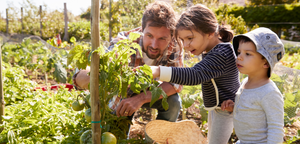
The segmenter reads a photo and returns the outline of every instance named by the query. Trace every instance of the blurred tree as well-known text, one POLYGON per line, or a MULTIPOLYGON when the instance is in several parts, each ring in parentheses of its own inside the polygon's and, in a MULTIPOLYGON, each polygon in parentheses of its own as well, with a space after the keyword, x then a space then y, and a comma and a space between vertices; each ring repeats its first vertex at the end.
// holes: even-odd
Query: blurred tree
POLYGON ((191 1, 192 3, 192 5, 198 4, 202 4, 205 5, 210 8, 213 7, 217 7, 219 2, 219 0, 175 0, 171 0, 173 4, 177 7, 182 8, 186 8, 188 3, 188 1, 191 1))
MULTIPOLYGON (((114 0, 112 1, 111 12, 111 18, 108 17, 110 17, 109 12, 109 0, 103 0, 101 1, 100 12, 100 21, 104 24, 101 26, 105 26, 107 30, 107 34, 109 31, 109 27, 113 28, 112 29, 112 37, 116 36, 118 32, 125 31, 141 26, 141 22, 144 10, 148 4, 154 1, 155 0, 114 0)), ((90 13, 91 9, 89 8, 88 7, 87 11, 81 14, 81 18, 86 18, 84 19, 90 20, 90 13)))
POLYGON ((283 4, 288 4, 297 3, 298 0, 248 0, 248 3, 246 4, 251 5, 268 5, 283 4))
POLYGON ((119 3, 122 13, 122 23, 123 29, 121 30, 129 30, 134 28, 139 27, 142 25, 141 23, 143 15, 143 13, 149 3, 151 3, 155 0, 120 0, 119 3))

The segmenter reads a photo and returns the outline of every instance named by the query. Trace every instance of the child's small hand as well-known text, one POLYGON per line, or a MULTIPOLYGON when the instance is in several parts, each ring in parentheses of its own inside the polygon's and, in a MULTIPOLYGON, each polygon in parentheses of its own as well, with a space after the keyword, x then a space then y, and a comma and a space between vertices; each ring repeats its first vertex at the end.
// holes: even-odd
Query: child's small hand
POLYGON ((222 111, 227 110, 228 112, 232 112, 234 108, 234 102, 231 100, 225 100, 227 101, 223 101, 223 103, 221 105, 221 110, 224 110, 222 111))
POLYGON ((153 79, 159 77, 160 75, 160 67, 158 66, 150 66, 151 70, 152 70, 153 78, 153 79))
MULTIPOLYGON (((150 67, 152 71, 153 79, 159 77, 160 75, 160 67, 158 66, 150 66, 150 67)), ((133 68, 133 71, 137 71, 137 69, 140 69, 140 66, 133 68)))

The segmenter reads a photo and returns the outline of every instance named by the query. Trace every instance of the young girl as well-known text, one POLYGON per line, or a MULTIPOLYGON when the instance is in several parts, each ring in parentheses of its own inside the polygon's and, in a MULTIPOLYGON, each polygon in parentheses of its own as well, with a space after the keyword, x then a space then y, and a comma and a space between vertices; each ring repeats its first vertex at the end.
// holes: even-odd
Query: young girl
POLYGON ((193 67, 189 68, 168 67, 160 66, 155 66, 151 67, 153 73, 153 77, 160 77, 160 81, 164 81, 184 85, 195 85, 202 84, 204 105, 209 112, 208 121, 208 136, 209 144, 227 144, 233 129, 233 116, 230 112, 221 110, 220 107, 223 101, 230 100, 234 101, 235 95, 240 85, 239 80, 239 73, 235 63, 236 59, 232 44, 230 42, 233 37, 233 33, 222 26, 219 26, 216 18, 213 12, 204 5, 199 4, 189 8, 187 11, 182 14, 178 22, 175 35, 178 39, 179 44, 185 48, 185 50, 195 55, 199 55, 202 54, 203 59, 193 67))

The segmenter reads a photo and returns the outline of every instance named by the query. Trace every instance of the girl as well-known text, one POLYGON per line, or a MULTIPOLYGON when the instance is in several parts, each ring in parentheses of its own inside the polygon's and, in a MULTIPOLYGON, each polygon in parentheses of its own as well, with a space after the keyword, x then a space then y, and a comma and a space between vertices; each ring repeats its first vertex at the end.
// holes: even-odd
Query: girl
POLYGON ((204 5, 199 4, 189 8, 187 11, 182 14, 176 26, 175 36, 177 37, 179 44, 185 48, 185 50, 195 55, 199 55, 202 54, 202 60, 193 67, 189 68, 168 67, 160 66, 155 66, 151 67, 154 78, 159 77, 161 81, 169 82, 184 85, 195 85, 202 84, 204 105, 209 112, 208 121, 208 136, 209 144, 227 144, 233 129, 233 116, 230 112, 221 110, 220 107, 223 101, 230 100, 234 101, 235 95, 240 85, 239 78, 239 73, 235 63, 236 59, 232 44, 230 42, 233 37, 233 33, 223 26, 219 26, 216 18, 213 12, 204 5))

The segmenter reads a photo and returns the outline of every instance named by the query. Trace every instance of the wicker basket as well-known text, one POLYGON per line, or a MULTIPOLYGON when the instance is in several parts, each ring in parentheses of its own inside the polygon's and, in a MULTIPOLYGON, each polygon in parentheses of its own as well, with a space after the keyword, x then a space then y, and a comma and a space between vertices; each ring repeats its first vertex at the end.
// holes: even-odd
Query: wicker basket
POLYGON ((206 144, 207 142, 206 138, 203 136, 200 129, 195 122, 187 120, 182 121, 178 122, 172 122, 161 120, 155 120, 148 123, 145 128, 145 137, 147 144, 154 144, 152 143, 160 144, 206 144))

